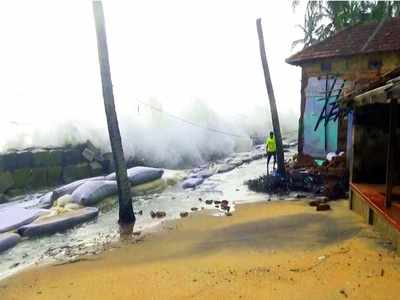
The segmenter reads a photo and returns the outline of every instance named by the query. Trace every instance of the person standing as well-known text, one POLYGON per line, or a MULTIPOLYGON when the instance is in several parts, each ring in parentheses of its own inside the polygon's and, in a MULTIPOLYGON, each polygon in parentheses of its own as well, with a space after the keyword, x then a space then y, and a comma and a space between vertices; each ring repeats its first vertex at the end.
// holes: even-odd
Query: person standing
POLYGON ((269 174, 269 163, 272 156, 273 156, 274 160, 273 165, 273 169, 275 169, 276 159, 277 161, 276 154, 276 143, 274 135, 275 134, 271 131, 265 142, 266 144, 267 162, 267 174, 269 174))

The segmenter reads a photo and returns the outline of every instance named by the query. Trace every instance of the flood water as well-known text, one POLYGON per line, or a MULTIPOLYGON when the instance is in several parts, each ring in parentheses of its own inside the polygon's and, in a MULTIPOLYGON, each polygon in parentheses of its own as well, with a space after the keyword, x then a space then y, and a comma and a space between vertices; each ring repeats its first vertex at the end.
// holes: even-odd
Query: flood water
MULTIPOLYGON (((223 211, 218 210, 212 205, 206 205, 205 200, 229 200, 231 207, 231 211, 234 211, 234 205, 241 203, 280 199, 278 196, 271 196, 250 191, 244 183, 246 180, 253 179, 264 174, 266 170, 266 159, 262 158, 242 165, 228 172, 214 175, 207 179, 195 189, 182 189, 179 184, 169 187, 161 193, 135 197, 133 204, 135 212, 143 211, 141 215, 136 214, 135 231, 149 230, 164 221, 180 218, 180 212, 191 212, 191 208, 209 209, 212 214, 224 216, 223 211), (153 211, 166 211, 166 217, 162 219, 152 219, 149 212, 153 211)), ((4 253, 0 254, 0 279, 10 275, 32 265, 76 259, 80 255, 100 253, 104 247, 119 239, 118 214, 117 198, 113 197, 104 201, 100 206, 101 210, 97 219, 65 232, 43 237, 27 239, 22 241, 15 247, 4 253)), ((286 156, 291 157, 295 151, 290 151, 286 156)))

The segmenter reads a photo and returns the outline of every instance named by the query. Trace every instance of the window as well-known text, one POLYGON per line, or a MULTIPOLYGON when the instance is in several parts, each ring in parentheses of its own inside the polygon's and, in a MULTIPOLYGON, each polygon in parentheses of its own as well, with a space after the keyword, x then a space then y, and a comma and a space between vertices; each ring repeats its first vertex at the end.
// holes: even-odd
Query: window
POLYGON ((321 65, 321 71, 324 72, 330 72, 331 70, 331 62, 322 62, 321 65))
POLYGON ((379 70, 382 66, 382 60, 380 59, 369 59, 368 64, 368 68, 371 70, 379 70))

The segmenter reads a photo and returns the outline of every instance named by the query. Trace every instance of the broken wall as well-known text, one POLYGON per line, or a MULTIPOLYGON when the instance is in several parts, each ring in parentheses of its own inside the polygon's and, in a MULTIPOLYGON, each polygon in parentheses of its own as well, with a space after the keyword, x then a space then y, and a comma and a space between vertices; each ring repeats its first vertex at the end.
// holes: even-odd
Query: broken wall
MULTIPOLYGON (((345 82, 345 85, 343 93, 346 94, 353 90, 364 86, 373 81, 377 80, 382 75, 391 71, 400 65, 400 52, 386 52, 384 53, 379 53, 359 55, 348 57, 342 57, 306 62, 302 66, 301 103, 299 125, 299 137, 298 152, 305 153, 317 157, 324 156, 329 150, 336 151, 346 151, 348 140, 348 126, 346 117, 328 126, 326 135, 325 131, 313 132, 318 114, 317 110, 321 109, 320 103, 316 103, 316 97, 312 94, 325 94, 326 76, 336 77, 345 82), (372 69, 369 64, 371 60, 382 61, 380 68, 372 69), (323 70, 323 65, 330 62, 330 71, 323 70), (327 151, 321 146, 324 145, 327 140, 327 151), (334 139, 336 139, 336 148, 335 143, 334 139)), ((334 100, 329 99, 330 102, 334 100)))

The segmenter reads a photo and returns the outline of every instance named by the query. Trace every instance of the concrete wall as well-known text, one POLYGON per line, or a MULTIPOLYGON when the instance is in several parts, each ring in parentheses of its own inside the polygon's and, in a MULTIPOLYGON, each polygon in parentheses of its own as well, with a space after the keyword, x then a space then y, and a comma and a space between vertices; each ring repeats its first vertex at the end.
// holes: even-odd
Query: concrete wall
POLYGON ((304 70, 304 75, 308 77, 325 75, 327 73, 321 70, 321 64, 325 62, 330 62, 332 67, 329 73, 340 77, 347 81, 355 82, 354 85, 366 83, 379 79, 380 76, 392 70, 400 65, 400 52, 384 52, 386 53, 381 53, 357 55, 349 57, 319 60, 303 64, 302 67, 304 70), (382 64, 381 68, 377 70, 370 69, 368 62, 371 60, 381 60, 382 64))
POLYGON ((0 154, 0 194, 5 194, 9 196, 13 196, 23 193, 27 190, 36 190, 61 184, 84 178, 101 175, 113 171, 112 161, 112 157, 108 154, 104 155, 89 142, 84 144, 66 148, 42 149, 29 149, 21 151, 11 151, 0 154))
POLYGON ((386 238, 393 242, 397 253, 400 254, 400 232, 378 211, 374 207, 370 206, 368 202, 364 200, 362 196, 356 191, 352 189, 350 196, 350 208, 362 217, 365 223, 369 224, 373 226, 386 238))

